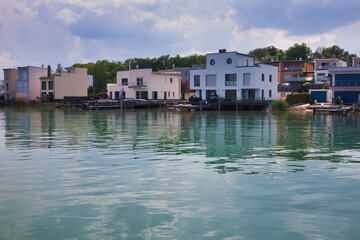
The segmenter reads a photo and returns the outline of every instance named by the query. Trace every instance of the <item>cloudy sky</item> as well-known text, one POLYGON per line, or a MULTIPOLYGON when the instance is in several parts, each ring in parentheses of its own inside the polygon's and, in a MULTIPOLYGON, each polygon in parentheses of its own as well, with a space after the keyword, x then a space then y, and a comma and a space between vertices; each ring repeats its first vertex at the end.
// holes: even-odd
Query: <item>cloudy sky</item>
POLYGON ((360 1, 356 0, 190 0, 0 0, 0 68, 23 66, 38 66, 50 64, 54 69, 59 62, 65 67, 77 63, 93 62, 104 59, 118 61, 123 61, 128 58, 143 57, 156 57, 168 54, 186 56, 192 54, 203 54, 217 51, 221 48, 246 54, 252 49, 272 45, 285 50, 294 44, 304 42, 314 50, 318 47, 336 44, 352 53, 360 55, 360 1))

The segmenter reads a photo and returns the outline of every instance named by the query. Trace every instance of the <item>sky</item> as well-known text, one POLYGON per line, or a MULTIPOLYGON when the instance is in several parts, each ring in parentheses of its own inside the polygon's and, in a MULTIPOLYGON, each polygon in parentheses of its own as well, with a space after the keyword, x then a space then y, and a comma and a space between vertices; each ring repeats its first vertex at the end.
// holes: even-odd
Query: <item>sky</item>
POLYGON ((95 62, 98 60, 123 61, 129 58, 137 58, 158 57, 163 55, 186 56, 193 54, 203 54, 217 52, 220 48, 247 54, 252 49, 273 46, 285 50, 297 43, 306 43, 313 51, 322 46, 327 47, 335 44, 352 53, 360 55, 360 1, 354 0, 186 0, 0 0, 0 69, 22 66, 32 66, 51 65, 54 70, 59 62, 64 68, 77 63, 95 62))

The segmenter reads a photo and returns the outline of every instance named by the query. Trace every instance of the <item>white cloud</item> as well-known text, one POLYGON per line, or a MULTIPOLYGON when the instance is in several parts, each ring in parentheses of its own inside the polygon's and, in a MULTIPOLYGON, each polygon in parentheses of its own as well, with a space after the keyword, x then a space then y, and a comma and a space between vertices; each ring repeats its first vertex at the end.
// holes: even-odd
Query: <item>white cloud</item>
POLYGON ((244 46, 240 50, 246 53, 251 50, 260 47, 264 47, 273 45, 278 48, 285 50, 296 43, 306 43, 309 48, 315 49, 319 46, 326 46, 335 44, 336 35, 333 33, 327 33, 309 36, 292 36, 288 34, 288 31, 276 29, 266 28, 267 29, 254 28, 243 31, 236 27, 232 34, 231 48, 235 48, 235 50, 237 46, 244 46))
POLYGON ((71 11, 71 10, 67 8, 62 10, 57 14, 56 18, 63 20, 66 24, 69 24, 74 23, 78 20, 80 16, 71 11))
POLYGON ((2 68, 8 68, 17 66, 18 62, 18 61, 12 58, 12 55, 4 50, 0 55, 0 66, 2 66, 2 68))

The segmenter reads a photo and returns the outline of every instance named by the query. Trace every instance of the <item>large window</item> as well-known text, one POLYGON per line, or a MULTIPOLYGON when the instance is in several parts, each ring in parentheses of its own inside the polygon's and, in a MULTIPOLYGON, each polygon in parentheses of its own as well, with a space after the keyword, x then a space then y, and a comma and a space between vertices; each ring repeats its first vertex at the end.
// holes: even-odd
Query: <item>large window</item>
POLYGON ((272 90, 269 90, 269 96, 271 99, 272 95, 272 90))
POLYGON ((157 91, 153 91, 152 94, 152 98, 153 100, 157 100, 158 98, 158 92, 157 91))
POLYGON ((137 78, 137 86, 143 86, 143 78, 137 78))
POLYGON ((216 87, 216 74, 208 74, 210 75, 206 75, 206 87, 216 87))
POLYGON ((122 78, 121 81, 121 85, 123 86, 127 86, 128 84, 128 78, 122 78))
POLYGON ((225 86, 237 86, 237 75, 235 74, 225 74, 225 86))
POLYGON ((147 100, 148 98, 148 91, 136 91, 136 99, 143 99, 147 100))
POLYGON ((194 87, 199 87, 200 85, 200 75, 194 75, 194 87))
POLYGON ((269 75, 269 82, 272 82, 272 75, 269 75))
POLYGON ((53 81, 49 81, 48 84, 48 88, 49 90, 53 90, 53 81))
POLYGON ((42 81, 41 84, 41 90, 46 90, 46 81, 42 81))
POLYGON ((265 79, 265 74, 262 74, 262 81, 266 80, 265 79))
POLYGON ((250 86, 250 73, 243 73, 243 86, 250 86))

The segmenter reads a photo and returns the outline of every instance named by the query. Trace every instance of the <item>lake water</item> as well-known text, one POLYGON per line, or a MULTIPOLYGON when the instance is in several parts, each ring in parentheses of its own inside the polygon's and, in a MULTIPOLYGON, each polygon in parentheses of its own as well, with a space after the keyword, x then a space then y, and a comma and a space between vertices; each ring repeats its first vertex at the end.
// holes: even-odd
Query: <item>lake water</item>
POLYGON ((360 116, 296 114, 272 114, 261 112, 216 112, 130 111, 84 111, 73 109, 47 111, 6 109, 0 109, 0 239, 268 239, 359 239, 360 232, 360 116))

